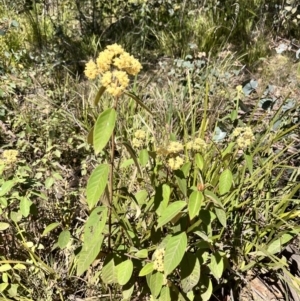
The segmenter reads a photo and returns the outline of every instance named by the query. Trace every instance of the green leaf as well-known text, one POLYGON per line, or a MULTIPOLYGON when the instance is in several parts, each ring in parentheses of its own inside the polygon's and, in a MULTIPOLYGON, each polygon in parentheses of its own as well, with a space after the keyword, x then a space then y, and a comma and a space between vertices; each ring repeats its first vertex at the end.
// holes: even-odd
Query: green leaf
POLYGON ((22 220, 22 215, 20 211, 11 211, 10 216, 11 220, 15 222, 16 223, 20 222, 21 218, 22 220))
POLYGON ((60 226, 60 223, 56 222, 54 223, 52 223, 46 227, 42 234, 42 236, 44 236, 59 226, 60 226))
POLYGON ((117 115, 115 110, 113 108, 109 108, 100 114, 95 124, 94 129, 93 136, 93 140, 95 152, 96 156, 100 151, 102 151, 108 142, 114 130, 117 115))
POLYGON ((0 267, 0 272, 2 272, 7 271, 12 269, 11 265, 9 264, 1 264, 0 267))
POLYGON ((180 264, 181 269, 180 273, 181 277, 181 285, 184 292, 187 293, 193 289, 198 283, 200 279, 200 264, 198 259, 196 255, 191 253, 186 253, 183 258, 180 264))
POLYGON ((147 275, 146 279, 152 295, 153 295, 156 299, 159 294, 161 290, 163 283, 163 279, 164 277, 162 273, 158 272, 153 272, 155 273, 149 274, 147 275))
POLYGON ((30 212, 30 208, 32 204, 32 203, 27 197, 23 197, 21 200, 20 205, 20 210, 22 214, 25 218, 28 217, 28 216, 30 212))
POLYGON ((251 175, 253 172, 253 160, 252 155, 250 155, 244 154, 245 159, 247 167, 251 175))
POLYGON ((156 228, 160 228, 161 227, 170 221, 186 206, 186 202, 184 201, 177 201, 175 202, 170 204, 165 210, 160 218, 158 218, 158 224, 156 228))
POLYGON ((148 263, 140 270, 139 275, 141 277, 149 274, 153 272, 153 262, 150 262, 148 263))
POLYGON ((153 269, 153 262, 149 263, 148 263, 140 270, 139 275, 141 277, 149 274, 152 273, 153 269))
POLYGON ((121 258, 119 258, 115 255, 117 254, 109 254, 104 261, 102 271, 102 276, 101 278, 105 284, 109 284, 116 283, 118 282, 117 275, 117 265, 122 262, 121 258))
POLYGON ((135 194, 135 196, 136 200, 139 205, 141 205, 145 204, 145 202, 148 197, 148 192, 145 190, 141 190, 139 191, 135 194))
POLYGON ((3 231, 9 228, 11 226, 9 224, 4 222, 0 222, 0 231, 3 231))
POLYGON ((159 301, 171 301, 171 295, 170 288, 168 286, 164 286, 161 290, 160 296, 159 297, 159 301))
MULTIPOLYGON (((3 292, 9 285, 9 283, 0 283, 0 292, 3 292)), ((1 35, 1 29, 0 31, 0 37, 1 35)))
POLYGON ((16 183, 12 180, 8 181, 4 182, 5 183, 1 186, 0 191, 0 197, 4 196, 5 194, 9 192, 14 185, 16 183))
POLYGON ((96 240, 97 242, 97 237, 101 236, 105 226, 107 218, 107 214, 108 210, 107 208, 102 206, 103 207, 96 207, 92 212, 87 220, 85 225, 84 228, 83 241, 84 239, 84 246, 87 248, 92 245, 93 245, 96 240))
POLYGON ((201 301, 206 301, 210 300, 211 296, 212 296, 213 288, 211 279, 208 276, 204 274, 205 275, 201 276, 201 284, 200 289, 201 301))
POLYGON ((7 291, 10 297, 15 298, 17 297, 18 293, 19 284, 10 284, 10 288, 7 291))
POLYGON ((204 166, 204 159, 202 155, 198 153, 197 153, 194 158, 195 162, 197 167, 202 171, 204 166))
POLYGON ((180 233, 180 234, 173 236, 169 239, 167 244, 166 247, 164 259, 164 270, 166 275, 167 275, 171 274, 174 269, 179 265, 184 255, 187 245, 187 236, 185 232, 180 233))
POLYGON ((168 205, 170 197, 171 191, 170 187, 166 184, 164 184, 161 186, 161 190, 159 189, 156 190, 155 199, 158 197, 161 198, 157 201, 159 201, 159 206, 156 211, 157 215, 160 216, 161 216, 163 212, 164 212, 168 205), (160 193, 161 191, 161 195, 157 195, 160 193))
POLYGON ((227 194, 225 193, 229 192, 232 185, 233 177, 231 171, 229 169, 225 169, 220 176, 219 181, 219 191, 220 195, 227 194))
POLYGON ((191 165, 191 162, 186 162, 188 163, 184 163, 180 169, 182 172, 185 178, 187 177, 190 171, 192 163, 191 165))
POLYGON ((92 212, 87 221, 84 227, 84 231, 83 238, 84 241, 81 252, 79 253, 77 261, 77 274, 78 276, 87 270, 94 261, 100 252, 102 244, 104 237, 102 234, 106 223, 107 217, 107 213, 108 209, 105 207, 96 207, 92 212))
POLYGON ((122 301, 126 301, 126 300, 130 301, 135 287, 135 283, 132 281, 130 281, 130 282, 126 284, 126 285, 122 287, 122 297, 123 297, 122 301))
POLYGON ((223 256, 219 253, 221 252, 216 252, 211 255, 211 261, 209 265, 211 271, 214 276, 217 280, 220 279, 224 271, 224 261, 223 256))
POLYGON ((118 283, 121 285, 125 285, 130 279, 132 275, 133 269, 133 264, 131 260, 125 260, 124 262, 120 263, 117 267, 117 275, 118 283))
POLYGON ((147 164, 149 159, 149 155, 147 149, 144 149, 140 151, 139 156, 139 161, 142 167, 145 167, 147 164))
POLYGON ((92 242, 94 243, 89 243, 89 247, 83 246, 81 251, 78 256, 77 263, 77 276, 81 275, 87 270, 97 257, 100 252, 104 236, 100 235, 92 242))
POLYGON ((181 170, 177 170, 174 172, 177 184, 180 190, 184 195, 185 196, 187 196, 187 181, 185 177, 183 172, 181 170))
POLYGON ((45 181, 45 188, 47 189, 51 188, 55 181, 56 180, 52 177, 48 177, 45 181))
POLYGON ((102 86, 101 86, 97 93, 97 94, 94 100, 94 105, 97 106, 99 102, 101 97, 105 91, 106 89, 106 87, 102 86))
POLYGON ((227 226, 227 221, 226 214, 225 210, 221 208, 215 207, 214 209, 217 217, 222 226, 225 227, 227 226))
POLYGON ((15 265, 14 265, 13 269, 20 270, 25 270, 28 268, 23 264, 19 263, 15 265))
POLYGON ((109 165, 107 164, 101 164, 95 168, 90 177, 87 184, 87 202, 90 210, 96 205, 104 191, 107 184, 108 177, 109 173, 109 165))
POLYGON ((221 208, 224 208, 222 203, 218 197, 212 192, 206 189, 204 192, 204 195, 210 199, 212 202, 213 200, 213 203, 217 205, 221 208))
POLYGON ((189 198, 188 207, 188 211, 190 219, 191 220, 196 216, 199 214, 202 203, 204 199, 203 193, 200 191, 193 191, 190 196, 189 198))
POLYGON ((61 232, 58 238, 58 246, 62 249, 64 249, 66 247, 70 240, 71 236, 70 231, 66 230, 65 230, 61 232))
POLYGON ((267 252, 271 254, 275 254, 281 252, 283 248, 284 245, 296 236, 289 233, 284 233, 283 235, 276 239, 272 241, 269 245, 267 249, 267 252))
POLYGON ((139 258, 147 258, 148 256, 148 250, 146 249, 141 249, 143 250, 138 250, 140 251, 136 252, 135 256, 139 258))

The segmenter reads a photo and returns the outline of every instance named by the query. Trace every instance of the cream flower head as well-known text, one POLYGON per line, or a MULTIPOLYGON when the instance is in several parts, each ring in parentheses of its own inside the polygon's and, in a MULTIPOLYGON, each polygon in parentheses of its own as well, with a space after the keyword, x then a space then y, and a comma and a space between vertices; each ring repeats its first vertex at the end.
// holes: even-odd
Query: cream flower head
POLYGON ((135 75, 141 71, 142 66, 137 59, 136 59, 124 50, 120 45, 116 44, 108 45, 105 50, 99 53, 99 55, 95 63, 91 60, 87 63, 84 72, 86 76, 90 79, 95 79, 99 75, 101 75, 101 84, 105 87, 107 92, 116 97, 120 96, 125 91, 129 84, 129 80, 128 75, 135 75))

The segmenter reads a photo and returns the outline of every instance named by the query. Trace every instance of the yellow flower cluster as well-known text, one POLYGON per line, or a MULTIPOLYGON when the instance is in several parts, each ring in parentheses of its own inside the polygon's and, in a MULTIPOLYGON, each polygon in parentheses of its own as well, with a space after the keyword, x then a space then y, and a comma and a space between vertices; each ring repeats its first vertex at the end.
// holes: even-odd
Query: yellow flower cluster
POLYGON ((172 141, 171 141, 167 147, 167 149, 168 153, 172 153, 172 154, 181 152, 183 150, 183 146, 180 142, 172 141))
POLYGON ((172 141, 165 147, 161 147, 156 150, 157 155, 166 157, 168 156, 167 164, 170 169, 175 170, 179 169, 182 165, 183 165, 184 161, 179 155, 179 153, 183 151, 183 147, 182 143, 174 141, 172 141))
POLYGON ((137 130, 134 135, 134 139, 133 137, 132 142, 133 147, 139 148, 142 147, 146 139, 146 132, 142 130, 137 130))
POLYGON ((129 79, 125 71, 118 71, 116 70, 112 72, 108 71, 105 73, 103 75, 101 82, 104 87, 106 87, 108 93, 109 93, 115 97, 120 95, 124 92, 127 87, 129 83, 129 79))
POLYGON ((123 52, 119 57, 114 59, 113 65, 119 69, 122 70, 126 71, 127 73, 131 75, 135 75, 140 72, 140 71, 142 67, 141 65, 134 57, 130 55, 126 52, 123 52))
POLYGON ((161 147, 157 149, 157 154, 159 155, 166 156, 170 154, 177 154, 183 151, 183 146, 180 142, 172 141, 166 146, 168 147, 161 147))
POLYGON ((146 138, 146 132, 143 130, 137 130, 134 135, 135 137, 136 138, 141 140, 145 140, 146 138))
POLYGON ((187 149, 190 150, 198 151, 202 151, 202 152, 206 150, 207 146, 206 142, 203 139, 199 138, 195 138, 194 140, 190 141, 186 144, 187 149))
POLYGON ((16 150, 4 150, 2 154, 2 158, 1 163, 6 165, 10 165, 16 162, 17 161, 18 151, 16 150))
POLYGON ((98 75, 102 76, 101 82, 104 87, 106 87, 107 92, 116 97, 121 95, 125 90, 128 86, 129 82, 128 74, 131 75, 135 75, 139 73, 142 68, 141 63, 132 56, 127 53, 121 46, 117 44, 113 44, 106 47, 106 49, 100 53, 98 57, 95 62, 91 60, 86 64, 85 71, 85 75, 90 79, 95 79, 98 75))
POLYGON ((181 169, 179 168, 183 165, 184 161, 180 156, 175 156, 177 157, 172 157, 168 159, 167 165, 173 170, 181 169))
POLYGON ((153 266, 154 270, 156 270, 160 272, 164 272, 164 263, 165 249, 161 248, 155 251, 154 256, 155 258, 153 262, 153 266))
POLYGON ((85 71, 85 75, 90 79, 95 79, 98 74, 98 70, 96 64, 91 60, 86 64, 85 71))
POLYGON ((239 148, 241 149, 245 149, 251 145, 255 139, 254 135, 250 127, 238 127, 236 128, 235 128, 232 134, 233 137, 237 137, 236 142, 239 148))

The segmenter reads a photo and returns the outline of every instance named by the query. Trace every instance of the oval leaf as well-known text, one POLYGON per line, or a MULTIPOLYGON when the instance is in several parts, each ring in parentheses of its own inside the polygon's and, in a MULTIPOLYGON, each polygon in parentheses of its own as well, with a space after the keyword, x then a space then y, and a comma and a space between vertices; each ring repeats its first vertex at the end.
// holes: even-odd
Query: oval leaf
POLYGON ((170 221, 186 206, 186 202, 184 201, 177 201, 175 202, 170 204, 165 210, 162 215, 158 220, 158 223, 157 228, 159 228, 161 227, 170 221))
POLYGON ((141 270, 139 273, 140 278, 141 277, 149 274, 153 271, 153 262, 149 263, 147 263, 141 270))
POLYGON ((113 132, 115 126, 116 118, 116 112, 113 108, 109 108, 100 114, 95 124, 93 135, 93 142, 96 155, 97 154, 105 147, 109 140, 113 132))
POLYGON ((139 250, 135 255, 136 257, 141 258, 147 258, 148 256, 148 250, 146 249, 141 249, 143 250, 139 250))
POLYGON ((144 149, 140 151, 139 156, 139 161, 141 166, 144 167, 147 165, 149 159, 149 155, 147 150, 145 149, 144 149))
POLYGON ((101 235, 97 237, 97 238, 88 248, 84 246, 83 246, 81 251, 79 254, 77 262, 77 276, 81 275, 87 270, 97 257, 100 252, 102 243, 104 237, 101 235))
POLYGON ((2 272, 10 270, 12 268, 10 264, 3 264, 1 265, 0 266, 0 272, 2 272))
POLYGON ((219 191, 220 195, 222 195, 230 191, 231 185, 232 187, 232 183, 233 177, 231 172, 229 169, 225 169, 220 176, 219 181, 219 191))
POLYGON ((131 260, 125 260, 125 261, 118 265, 117 268, 117 275, 118 283, 121 285, 125 285, 130 279, 132 275, 133 269, 133 264, 131 260))
POLYGON ((30 212, 30 208, 32 204, 32 203, 28 198, 24 197, 21 199, 20 206, 20 210, 22 214, 24 217, 28 217, 28 216, 30 212))
POLYGON ((188 209, 188 211, 190 219, 191 220, 196 216, 199 214, 200 210, 204 197, 202 192, 200 191, 193 191, 189 198, 188 209))
POLYGON ((9 192, 14 185, 15 184, 13 180, 9 180, 11 181, 7 181, 1 186, 0 191, 0 197, 4 196, 7 192, 9 192))
POLYGON ((84 227, 84 232, 83 237, 84 243, 84 247, 88 248, 93 245, 95 241, 97 241, 99 236, 101 236, 105 226, 107 218, 107 213, 108 209, 106 207, 102 206, 103 207, 98 207, 94 209, 88 218, 84 227))
POLYGON ((61 232, 58 238, 58 246, 62 249, 66 247, 70 240, 71 236, 70 231, 66 230, 65 230, 61 232))
POLYGON ((212 273, 216 279, 220 279, 223 273, 224 269, 224 260, 220 253, 219 252, 215 252, 215 253, 211 255, 211 261, 209 265, 210 269, 212 273))
POLYGON ((163 279, 164 277, 162 273, 158 272, 154 272, 153 274, 149 275, 147 275, 147 282, 150 289, 152 295, 153 295, 156 299, 159 294, 161 290, 163 283, 163 279))
POLYGON ((90 177, 87 184, 87 200, 88 206, 90 210, 96 205, 105 189, 106 186, 109 173, 109 165, 107 164, 101 164, 95 168, 90 177))
POLYGON ((48 177, 45 181, 45 187, 46 189, 50 189, 54 183, 55 181, 56 180, 52 177, 48 177))
POLYGON ((159 301, 171 301, 171 295, 170 288, 168 286, 164 286, 161 290, 160 296, 159 297, 159 301))
POLYGON ((11 226, 9 224, 4 222, 0 222, 0 231, 3 231, 9 228, 11 226))
POLYGON ((194 159, 197 167, 201 170, 203 170, 204 164, 204 159, 202 155, 198 153, 196 154, 194 159))
POLYGON ((227 226, 227 222, 226 213, 223 209, 215 207, 214 210, 215 208, 215 212, 218 219, 222 226, 225 227, 227 226))
POLYGON ((117 282, 117 278, 116 257, 114 254, 109 254, 104 261, 103 267, 102 270, 102 279, 105 284, 110 284, 115 283, 117 282))
POLYGON ((185 253, 185 252, 187 245, 187 236, 185 232, 180 233, 180 234, 173 236, 169 239, 167 244, 166 247, 164 259, 164 267, 165 275, 169 275, 180 263, 185 253))
POLYGON ((180 264, 181 269, 180 273, 181 277, 181 285, 184 292, 187 293, 193 289, 198 283, 200 279, 200 265, 199 260, 195 254, 190 253, 186 253, 183 258, 183 259, 180 264))

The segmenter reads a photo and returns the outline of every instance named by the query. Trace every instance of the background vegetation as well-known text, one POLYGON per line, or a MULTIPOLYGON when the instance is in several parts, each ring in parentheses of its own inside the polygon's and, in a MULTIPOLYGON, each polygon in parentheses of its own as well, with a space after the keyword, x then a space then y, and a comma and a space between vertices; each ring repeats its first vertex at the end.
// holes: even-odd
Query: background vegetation
POLYGON ((0 300, 261 300, 298 300, 300 294, 299 225, 299 147, 300 6, 297 0, 231 0, 225 1, 205 0, 176 1, 166 0, 130 1, 106 0, 40 0, 0 0, 0 137, 1 148, 0 177, 0 300), (140 61, 144 68, 131 82, 128 93, 119 98, 118 103, 106 92, 97 99, 100 84, 98 80, 88 81, 83 72, 87 61, 96 58, 105 47, 116 42, 140 61), (117 115, 113 140, 101 148, 87 137, 102 114, 114 106, 117 115), (238 128, 250 128, 254 135, 249 146, 240 147, 237 139, 244 135, 233 136, 238 128), (167 162, 176 155, 185 161, 175 172, 167 162), (115 167, 112 180, 107 182, 103 169, 113 161, 115 167), (171 142, 177 142, 183 147, 161 156, 160 151, 169 147, 171 142), (198 138, 205 144, 198 148, 189 148, 188 143, 198 138), (87 256, 83 253, 95 246, 100 248, 98 253, 87 256), (153 267, 160 257, 164 263, 162 270, 153 267), (140 144, 136 143, 138 129, 144 131, 140 144), (101 180, 91 189, 91 182, 95 177, 101 180))

